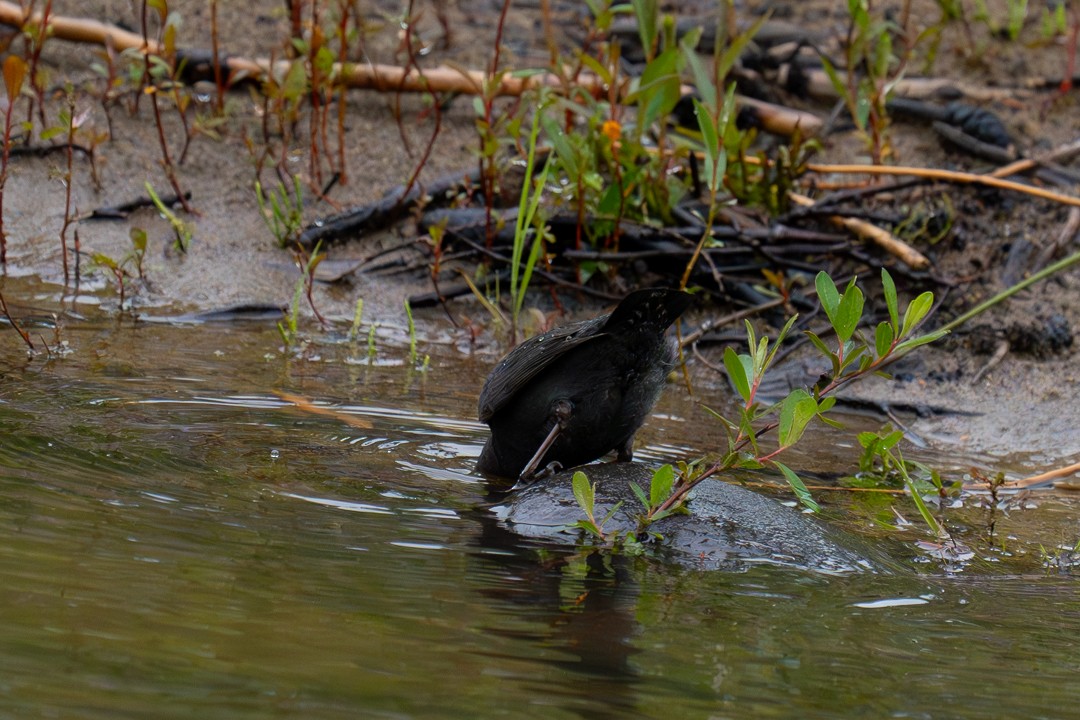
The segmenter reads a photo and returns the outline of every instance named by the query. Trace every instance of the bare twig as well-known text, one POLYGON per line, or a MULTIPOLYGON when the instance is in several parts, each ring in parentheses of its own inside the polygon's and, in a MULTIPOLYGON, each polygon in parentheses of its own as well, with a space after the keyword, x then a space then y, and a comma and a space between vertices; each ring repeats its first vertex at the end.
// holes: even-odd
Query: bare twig
MULTIPOLYGON (((1038 486, 1047 485, 1053 481, 1073 474, 1080 473, 1080 461, 1069 465, 1014 481, 1007 481, 997 486, 998 489, 1032 489, 1038 486)), ((964 488, 968 490, 989 490, 991 487, 989 483, 980 482, 964 484, 964 488)))
MULTIPOLYGON (((873 243, 896 257, 911 268, 917 270, 928 268, 930 263, 928 258, 899 238, 867 221, 856 218, 834 216, 830 218, 834 224, 841 226, 860 237, 873 243)), ((811 198, 795 193, 789 193, 790 198, 797 204, 806 207, 812 206, 814 202, 811 198)))
POLYGON ((1080 198, 1074 197, 1016 182, 1006 180, 995 176, 1000 170, 990 175, 985 175, 932 168, 924 168, 908 166, 882 166, 851 164, 830 165, 826 164, 811 163, 806 166, 809 171, 825 174, 861 174, 898 176, 905 175, 961 184, 978 184, 1022 193, 1067 205, 1080 206, 1080 198))

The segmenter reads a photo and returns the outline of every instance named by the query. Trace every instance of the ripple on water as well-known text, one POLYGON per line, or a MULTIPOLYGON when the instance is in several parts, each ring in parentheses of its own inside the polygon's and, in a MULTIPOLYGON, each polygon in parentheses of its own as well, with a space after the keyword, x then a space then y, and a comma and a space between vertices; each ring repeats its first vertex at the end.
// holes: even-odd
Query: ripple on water
MULTIPOLYGON (((471 468, 486 431, 471 419, 486 365, 454 355, 436 358, 426 382, 397 368, 348 366, 348 345, 319 347, 320 364, 283 356, 275 328, 132 326, 109 324, 71 323, 65 332, 74 352, 57 362, 29 362, 14 342, 0 347, 0 715, 106 718, 199 715, 206 718, 499 717, 1057 717, 1080 701, 1079 606, 1072 577, 1046 576, 1033 554, 993 575, 944 576, 931 564, 889 573, 826 577, 784 567, 749 567, 739 573, 705 573, 634 557, 561 549, 511 533, 482 508, 488 492, 471 468), (343 418, 301 412, 273 393, 284 386, 343 418)), ((1018 506, 998 518, 1004 549, 1019 556, 1026 548, 1007 531, 1011 523, 1030 523, 1020 537, 1044 537, 1046 549, 1074 545, 1076 509, 1066 501, 1045 501, 1036 515, 1018 506)), ((656 462, 677 459, 706 440, 684 436, 691 410, 668 397, 643 432, 640 456, 656 462)), ((860 530, 869 542, 911 543, 915 532, 860 530)))

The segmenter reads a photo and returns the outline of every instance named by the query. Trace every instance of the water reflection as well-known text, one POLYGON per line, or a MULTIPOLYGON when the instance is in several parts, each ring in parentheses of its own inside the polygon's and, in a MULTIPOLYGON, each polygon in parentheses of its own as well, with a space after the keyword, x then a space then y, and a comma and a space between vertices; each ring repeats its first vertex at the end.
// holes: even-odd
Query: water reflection
MULTIPOLYGON (((735 573, 700 573, 641 558, 605 556, 545 545, 511 534, 483 509, 496 499, 470 469, 485 434, 472 415, 486 364, 434 349, 431 376, 405 381, 400 368, 351 366, 327 346, 316 364, 282 356, 274 328, 95 327, 70 326, 71 356, 52 362, 31 361, 0 337, 0 716, 265 718, 444 717, 1060 717, 1080 699, 1074 678, 1080 667, 1072 639, 1080 630, 1080 605, 1072 578, 1044 577, 1033 557, 1003 559, 995 577, 945 577, 931 564, 892 575, 827 577, 774 567, 735 573), (368 429, 298 410, 276 394, 283 389, 370 424, 368 429)), ((644 457, 671 460, 699 441, 686 434, 691 409, 669 397, 663 415, 647 429, 644 457)), ((1049 548, 1075 534, 1075 510, 1066 502, 1039 509, 1049 548)), ((1001 538, 1028 516, 1019 508, 1000 520, 1001 538)), ((853 527, 884 546, 896 532, 853 527)))

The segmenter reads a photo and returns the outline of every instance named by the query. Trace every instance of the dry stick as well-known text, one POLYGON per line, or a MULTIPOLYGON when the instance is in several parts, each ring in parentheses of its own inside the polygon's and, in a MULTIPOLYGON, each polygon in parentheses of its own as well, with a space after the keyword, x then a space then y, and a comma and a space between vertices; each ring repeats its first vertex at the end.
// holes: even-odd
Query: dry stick
MULTIPOLYGON (((807 169, 813 172, 824 173, 890 175, 907 175, 950 182, 980 184, 1027 194, 1073 206, 1080 206, 1080 199, 1058 193, 1003 179, 1007 176, 1017 174, 1057 159, 1070 156, 1080 151, 1080 142, 1073 142, 1041 157, 1021 160, 1002 167, 987 175, 983 175, 936 169, 899 166, 844 165, 807 164, 807 169)), ((869 223, 856 219, 835 217, 834 222, 877 244, 900 259, 914 269, 922 269, 929 265, 927 258, 894 236, 869 223)), ((792 200, 801 206, 811 206, 814 202, 808 198, 792 193, 792 200)))
MULTIPOLYGON (((946 96, 953 96, 958 93, 967 99, 990 102, 1014 99, 1028 91, 1039 89, 1046 83, 1041 77, 1020 81, 1019 87, 997 88, 974 85, 946 78, 911 77, 898 80, 890 90, 896 97, 931 100, 946 96)), ((823 69, 809 68, 798 69, 806 84, 806 92, 808 96, 819 99, 837 99, 837 93, 832 81, 823 69)), ((787 71, 782 71, 778 79, 782 83, 787 81, 787 71)), ((845 71, 838 69, 837 74, 846 83, 847 75, 845 71)))
POLYGON ((1049 152, 1030 158, 1019 159, 988 174, 992 177, 1004 178, 1011 175, 1020 174, 1037 167, 1052 163, 1059 163, 1066 162, 1080 153, 1080 140, 1060 146, 1049 152))
MULTIPOLYGON (((1080 472, 1080 462, 1014 481, 1008 481, 998 485, 998 489, 1031 489, 1038 485, 1045 484, 1057 479, 1080 472)), ((966 483, 963 489, 972 490, 991 490, 991 483, 977 482, 979 483, 966 483)))
POLYGON ((906 175, 961 184, 978 184, 1023 193, 1067 205, 1080 206, 1080 198, 1066 195, 989 175, 906 166, 879 166, 854 164, 842 165, 834 165, 811 163, 806 166, 808 170, 818 173, 887 175, 891 176, 906 175))
MULTIPOLYGON (((833 216, 829 219, 835 224, 844 228, 864 239, 872 242, 896 257, 914 270, 921 270, 929 267, 930 262, 927 257, 900 239, 888 232, 866 221, 856 218, 833 216)), ((811 198, 793 192, 788 195, 794 203, 805 207, 809 207, 815 204, 811 198)))
POLYGON ((984 377, 1002 362, 1008 354, 1011 346, 1008 340, 1002 339, 997 344, 991 357, 975 374, 972 378, 969 384, 973 386, 978 385, 984 377))
POLYGON ((1036 270, 1044 266, 1060 251, 1070 244, 1080 231, 1080 207, 1071 207, 1065 223, 1057 235, 1041 249, 1033 265, 1036 270))
MULTIPOLYGON (((151 53, 160 53, 161 45, 153 40, 147 41, 140 35, 109 24, 87 19, 71 18, 49 14, 49 36, 70 41, 112 46, 121 51, 130 48, 148 49, 151 53)), ((40 24, 43 16, 41 12, 28 14, 16 3, 4 1, 0 3, 0 23, 21 29, 28 24, 40 24)))

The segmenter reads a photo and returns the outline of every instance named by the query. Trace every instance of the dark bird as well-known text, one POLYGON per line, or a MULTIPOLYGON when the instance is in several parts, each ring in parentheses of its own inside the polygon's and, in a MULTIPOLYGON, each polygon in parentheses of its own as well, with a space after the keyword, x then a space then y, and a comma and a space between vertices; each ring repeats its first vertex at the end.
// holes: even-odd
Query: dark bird
POLYGON ((665 331, 690 305, 691 295, 671 289, 647 289, 630 293, 609 315, 561 326, 525 341, 511 351, 489 374, 479 397, 479 419, 491 427, 491 435, 478 458, 477 469, 484 474, 509 478, 528 477, 554 463, 566 468, 590 462, 615 449, 620 461, 631 461, 633 438, 655 403, 677 358, 676 341, 665 337, 665 331))

